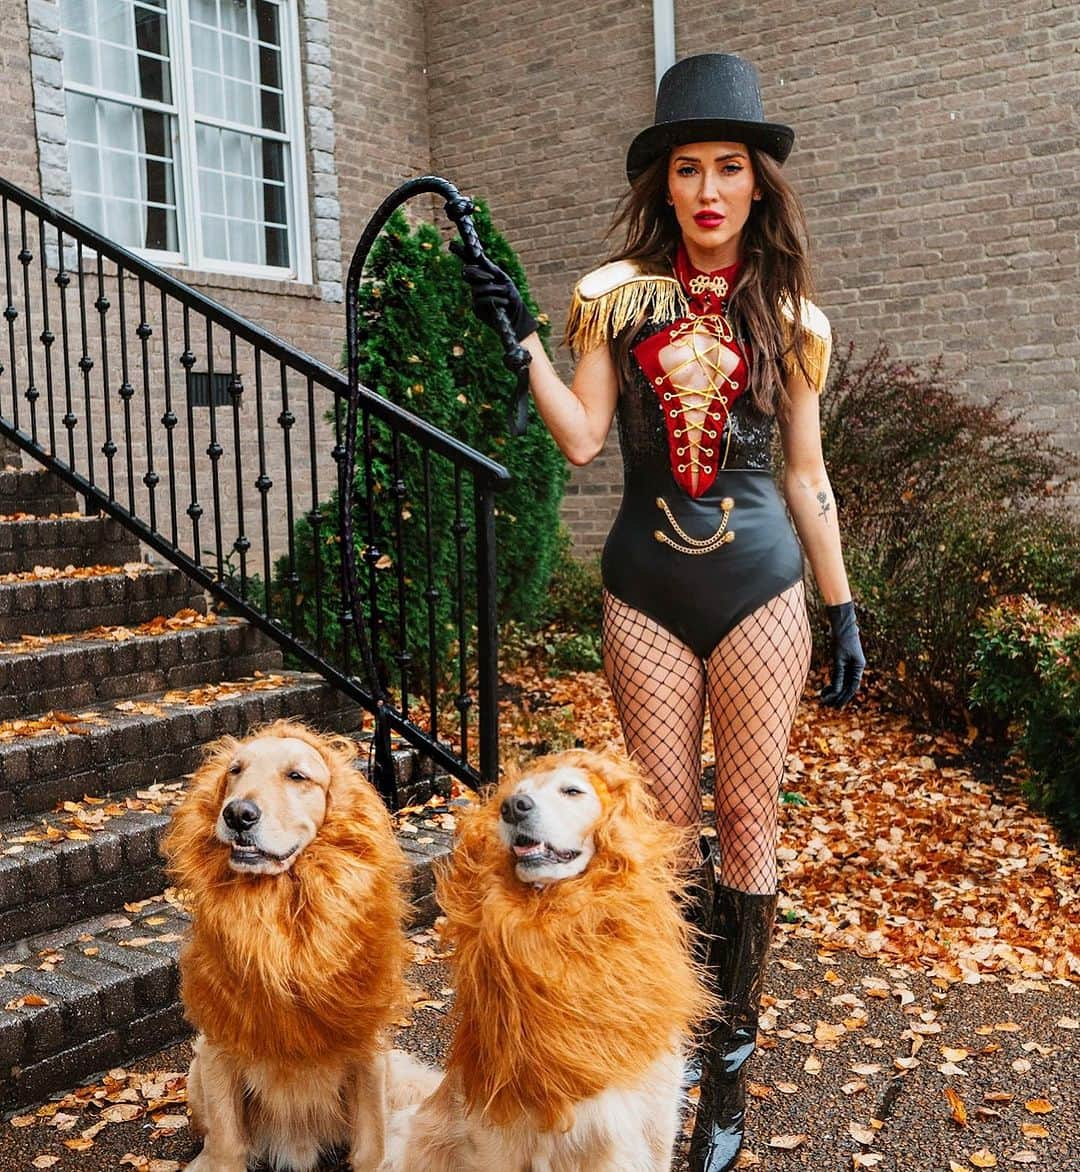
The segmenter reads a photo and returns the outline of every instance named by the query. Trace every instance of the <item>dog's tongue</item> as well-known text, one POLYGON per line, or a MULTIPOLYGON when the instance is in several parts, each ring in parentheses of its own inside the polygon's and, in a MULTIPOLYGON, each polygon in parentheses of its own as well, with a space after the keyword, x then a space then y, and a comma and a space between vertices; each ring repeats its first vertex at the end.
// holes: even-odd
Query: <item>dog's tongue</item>
POLYGON ((521 845, 515 844, 512 848, 517 858, 524 858, 546 853, 546 846, 542 843, 534 843, 529 845, 521 845))

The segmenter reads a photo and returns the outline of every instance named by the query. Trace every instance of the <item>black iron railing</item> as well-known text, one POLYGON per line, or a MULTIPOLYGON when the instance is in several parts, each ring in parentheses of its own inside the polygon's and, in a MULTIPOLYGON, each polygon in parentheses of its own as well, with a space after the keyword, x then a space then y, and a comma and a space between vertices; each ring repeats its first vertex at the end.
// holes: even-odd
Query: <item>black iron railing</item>
POLYGON ((493 780, 497 771, 494 493, 510 479, 504 468, 269 333, 28 193, 0 178, 4 282, 0 332, 0 432, 83 494, 90 510, 103 511, 375 716, 376 777, 388 801, 396 800, 389 733, 395 732, 444 769, 470 782, 493 780), (450 665, 435 662, 434 645, 410 648, 404 641, 406 607, 426 607, 433 623, 435 599, 451 594, 457 633, 450 665), (410 541, 433 545, 433 526, 449 518, 457 556, 447 581, 435 580, 430 558, 426 581, 407 578, 400 553, 407 502, 410 541), (342 582, 354 558, 343 556, 342 531, 355 527, 355 554, 365 566, 367 606, 353 607, 342 582), (440 461, 453 467, 454 499, 435 509, 423 482, 440 461), (344 471, 350 392, 360 455, 360 475, 344 471), (375 484, 363 469, 390 469, 391 485, 375 484), (404 467, 424 469, 418 484, 402 482, 404 467))

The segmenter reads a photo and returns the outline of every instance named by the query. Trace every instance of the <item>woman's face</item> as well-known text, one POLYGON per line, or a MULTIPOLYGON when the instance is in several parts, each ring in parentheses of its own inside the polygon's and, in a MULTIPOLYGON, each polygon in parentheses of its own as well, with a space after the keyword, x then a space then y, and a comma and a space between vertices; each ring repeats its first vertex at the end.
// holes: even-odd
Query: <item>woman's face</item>
POLYGON ((702 142, 673 147, 668 164, 668 196, 675 213, 691 261, 698 268, 710 270, 733 264, 739 259, 739 239, 750 213, 753 201, 762 197, 745 144, 730 142, 702 142))

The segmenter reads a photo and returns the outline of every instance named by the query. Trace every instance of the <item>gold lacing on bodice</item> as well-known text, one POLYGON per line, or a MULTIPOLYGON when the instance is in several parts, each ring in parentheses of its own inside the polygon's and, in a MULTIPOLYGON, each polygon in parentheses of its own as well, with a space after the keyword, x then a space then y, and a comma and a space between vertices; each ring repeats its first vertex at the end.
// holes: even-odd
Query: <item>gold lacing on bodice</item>
POLYGON ((676 326, 657 357, 667 376, 655 376, 654 380, 676 444, 674 470, 696 483, 700 475, 710 476, 725 465, 730 433, 722 457, 718 451, 718 440, 724 434, 730 403, 743 387, 734 376, 742 361, 729 321, 721 315, 690 316, 676 326), (689 352, 672 356, 672 350, 689 352))

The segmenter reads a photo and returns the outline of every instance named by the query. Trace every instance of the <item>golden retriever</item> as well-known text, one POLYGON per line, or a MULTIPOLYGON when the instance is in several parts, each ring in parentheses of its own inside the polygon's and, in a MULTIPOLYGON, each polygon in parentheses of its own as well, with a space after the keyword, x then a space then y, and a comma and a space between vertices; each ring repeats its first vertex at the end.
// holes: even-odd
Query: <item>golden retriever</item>
POLYGON ((395 1104, 430 1091, 420 1104, 394 1112, 388 1144, 388 1172, 668 1172, 678 1125, 683 1045, 712 1006, 690 956, 687 926, 679 910, 685 882, 675 869, 684 833, 660 818, 638 772, 628 762, 585 751, 573 751, 540 759, 524 775, 505 780, 488 802, 463 817, 455 850, 437 885, 456 984, 455 1027, 444 1078, 395 1052, 391 1080, 395 1104))
POLYGON ((171 878, 190 898, 194 922, 180 959, 182 998, 188 1019, 199 1032, 187 1089, 194 1131, 205 1138, 201 1154, 188 1166, 189 1172, 241 1172, 256 1158, 291 1172, 315 1170, 323 1150, 344 1147, 355 1172, 374 1172, 383 1161, 387 1110, 386 1032, 404 1001, 406 863, 387 812, 375 790, 352 765, 356 746, 346 739, 321 736, 299 723, 278 721, 242 740, 223 738, 196 773, 169 830, 165 845, 171 878))

